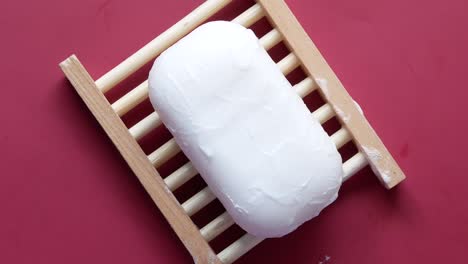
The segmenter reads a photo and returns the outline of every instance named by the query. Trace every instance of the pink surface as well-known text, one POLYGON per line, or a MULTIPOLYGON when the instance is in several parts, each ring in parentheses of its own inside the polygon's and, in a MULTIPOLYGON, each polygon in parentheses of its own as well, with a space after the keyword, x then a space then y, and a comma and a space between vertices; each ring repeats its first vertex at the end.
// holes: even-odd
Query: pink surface
MULTIPOLYGON (((169 226, 79 98, 64 78, 57 64, 75 51, 95 79, 101 75, 198 5, 202 1, 93 1, 7 1, 1 5, 0 12, 2 92, 0 146, 0 263, 188 263, 193 261, 169 226)), ((468 240, 468 208, 465 197, 468 184, 466 156, 468 120, 464 112, 468 94, 466 86, 468 51, 468 21, 466 0, 430 1, 365 1, 310 1, 288 0, 289 5, 351 94, 361 105, 371 123, 409 177, 396 189, 387 192, 367 169, 343 186, 339 200, 319 217, 285 238, 268 240, 241 259, 238 263, 317 263, 323 261, 332 263, 464 263, 468 240)))

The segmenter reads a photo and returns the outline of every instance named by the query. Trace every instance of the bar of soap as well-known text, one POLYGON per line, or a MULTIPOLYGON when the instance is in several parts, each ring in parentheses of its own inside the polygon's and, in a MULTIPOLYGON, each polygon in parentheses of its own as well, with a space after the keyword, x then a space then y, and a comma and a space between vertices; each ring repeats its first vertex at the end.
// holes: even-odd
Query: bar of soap
POLYGON ((149 74, 149 96, 154 107, 182 150, 238 225, 251 234, 262 238, 279 237, 289 233, 306 221, 318 215, 320 211, 335 200, 342 181, 343 174, 341 157, 332 141, 305 105, 264 49, 252 31, 234 23, 218 21, 202 25, 161 54, 156 60, 149 74))

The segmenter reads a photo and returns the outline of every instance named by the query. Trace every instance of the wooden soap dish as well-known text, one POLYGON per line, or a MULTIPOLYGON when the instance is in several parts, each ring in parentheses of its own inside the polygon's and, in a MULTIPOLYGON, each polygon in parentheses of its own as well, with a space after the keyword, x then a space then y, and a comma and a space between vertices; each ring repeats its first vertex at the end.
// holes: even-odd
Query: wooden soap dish
MULTIPOLYGON (((149 155, 145 154, 138 142, 144 136, 162 124, 155 111, 130 128, 123 123, 121 116, 148 98, 148 81, 144 82, 110 105, 104 94, 156 57, 162 52, 231 2, 231 0, 208 0, 180 21, 100 78, 94 81, 74 54, 59 65, 64 73, 105 131, 193 257, 196 263, 232 263, 262 241, 247 233, 217 254, 208 243, 235 223, 226 212, 216 217, 208 224, 199 230, 190 217, 217 198, 207 187, 181 204, 173 195, 173 191, 198 174, 189 161, 184 165, 163 179, 158 172, 158 168, 181 151, 174 139, 168 141, 149 155)), ((326 103, 312 113, 322 124, 335 116, 340 122, 342 127, 330 137, 339 149, 351 140, 360 151, 342 164, 346 180, 369 164, 380 181, 388 190, 401 182, 405 176, 362 113, 285 3, 281 0, 257 0, 257 3, 232 20, 248 28, 265 16, 273 29, 259 40, 267 51, 282 41, 291 52, 276 64, 285 75, 300 66, 308 77, 293 86, 300 96, 305 97, 317 89, 326 103)))

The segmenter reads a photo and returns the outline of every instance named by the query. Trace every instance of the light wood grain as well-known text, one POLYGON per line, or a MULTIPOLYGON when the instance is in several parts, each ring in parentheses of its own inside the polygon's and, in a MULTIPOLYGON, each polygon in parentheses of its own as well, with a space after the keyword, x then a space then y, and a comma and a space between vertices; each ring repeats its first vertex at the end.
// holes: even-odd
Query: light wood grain
POLYGON ((160 35, 108 72, 96 81, 96 85, 103 93, 109 90, 154 58, 178 40, 184 36, 232 1, 233 0, 208 0, 160 35))
POLYGON ((305 72, 315 80, 318 78, 325 80, 328 84, 318 88, 325 100, 332 106, 338 117, 342 125, 346 127, 353 137, 355 143, 368 160, 370 165, 383 185, 389 189, 393 187, 406 178, 404 174, 366 119, 360 112, 352 99, 337 77, 327 63, 317 48, 300 25, 283 0, 258 0, 264 9, 267 17, 275 28, 280 32, 286 45, 296 54, 305 72))
POLYGON ((188 162, 182 166, 165 178, 164 179, 165 182, 168 187, 172 192, 184 184, 192 178, 198 174, 198 173, 191 163, 192 162, 188 162))
POLYGON ((159 208, 181 240, 184 245, 199 263, 220 263, 219 259, 213 258, 214 253, 197 228, 185 212, 171 192, 167 189, 162 179, 140 147, 116 113, 113 110, 104 96, 96 86, 93 80, 75 56, 71 56, 59 65, 76 90, 119 151, 135 174, 152 199, 159 208))

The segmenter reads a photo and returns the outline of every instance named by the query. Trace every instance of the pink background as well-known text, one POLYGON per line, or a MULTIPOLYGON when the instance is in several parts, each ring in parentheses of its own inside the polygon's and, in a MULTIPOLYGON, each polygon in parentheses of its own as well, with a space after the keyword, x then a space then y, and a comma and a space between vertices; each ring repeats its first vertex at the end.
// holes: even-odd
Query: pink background
MULTIPOLYGON (((0 147, 0 263, 188 263, 192 260, 161 214, 64 77, 57 65, 71 53, 76 53, 95 79, 178 20, 202 1, 117 0, 113 1, 93 0, 71 1, 45 0, 41 1, 5 1, 0 5, 1 59, 0 64, 2 89, 0 147)), ((266 241, 242 258, 238 263, 318 263, 329 256, 329 263, 465 263, 468 246, 468 206, 466 200, 468 181, 466 156, 468 119, 465 113, 468 92, 466 84, 468 52, 468 8, 465 0, 426 1, 384 1, 354 0, 312 1, 286 0, 292 10, 354 98, 360 103, 371 123, 408 176, 407 180, 394 190, 386 191, 367 168, 343 186, 339 200, 318 218, 305 224, 296 232, 283 238, 266 241)))

